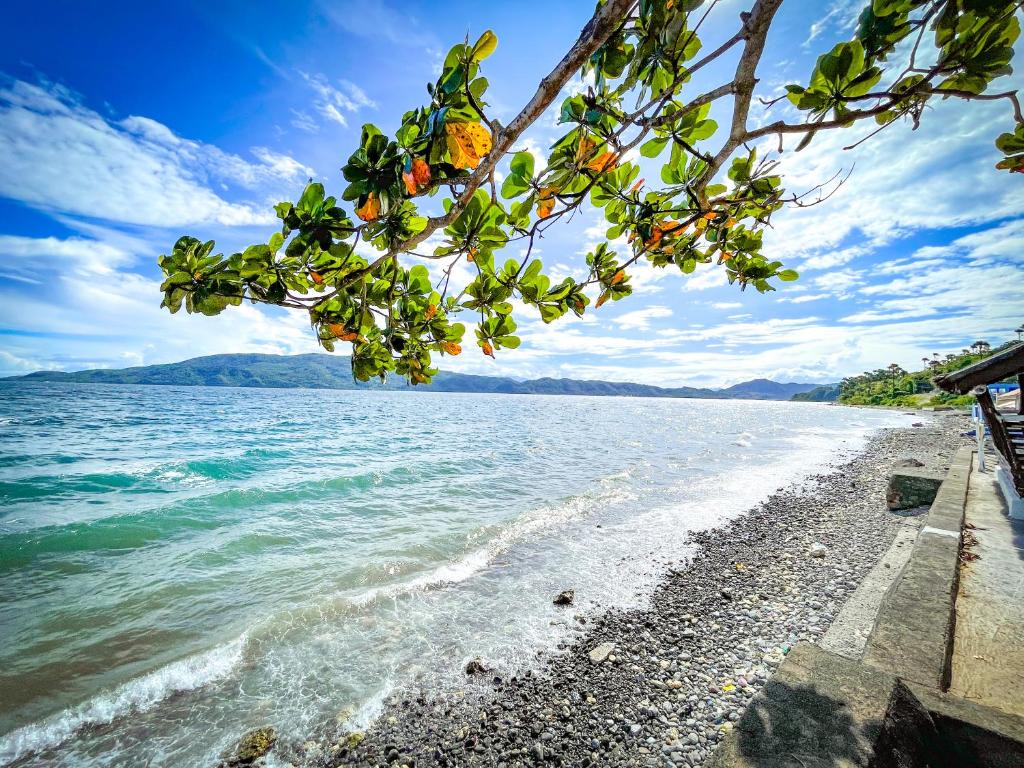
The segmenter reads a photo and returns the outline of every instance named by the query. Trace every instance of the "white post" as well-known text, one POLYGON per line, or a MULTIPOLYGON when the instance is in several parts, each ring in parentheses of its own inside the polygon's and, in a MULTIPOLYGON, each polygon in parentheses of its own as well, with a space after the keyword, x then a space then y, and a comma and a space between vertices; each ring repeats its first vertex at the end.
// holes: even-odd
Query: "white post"
POLYGON ((972 408, 972 414, 974 418, 976 435, 978 458, 978 467, 980 472, 986 472, 984 441, 985 443, 985 422, 979 405, 975 404, 972 408))

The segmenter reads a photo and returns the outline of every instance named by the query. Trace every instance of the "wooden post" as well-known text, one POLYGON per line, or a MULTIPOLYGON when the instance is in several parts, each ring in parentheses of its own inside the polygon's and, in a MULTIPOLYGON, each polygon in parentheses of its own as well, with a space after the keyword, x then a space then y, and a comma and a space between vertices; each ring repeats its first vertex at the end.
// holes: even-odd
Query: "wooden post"
POLYGON ((1024 415, 1024 373, 1022 373, 1017 375, 1018 385, 1018 392, 1017 396, 1018 410, 1018 415, 1024 415))

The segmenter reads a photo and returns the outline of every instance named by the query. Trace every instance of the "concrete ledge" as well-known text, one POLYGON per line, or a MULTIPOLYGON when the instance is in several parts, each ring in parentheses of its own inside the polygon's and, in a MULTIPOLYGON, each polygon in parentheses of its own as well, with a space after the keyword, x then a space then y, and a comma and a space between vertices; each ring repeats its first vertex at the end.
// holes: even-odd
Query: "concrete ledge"
POLYGON ((753 700, 734 730, 721 743, 707 764, 711 768, 803 768, 833 766, 902 766, 912 768, 937 765, 937 756, 930 754, 938 739, 929 713, 897 678, 808 644, 798 644, 763 689, 753 700))
POLYGON ((987 768, 1017 768, 1024 765, 1024 719, 993 708, 983 706, 962 698, 932 691, 916 685, 910 685, 913 694, 930 712, 941 739, 949 763, 956 766, 983 766, 987 768))
POLYGON ((883 600, 865 651, 864 662, 910 682, 943 691, 949 684, 949 662, 955 625, 955 604, 959 573, 959 552, 969 478, 972 465, 972 451, 967 447, 958 451, 929 511, 906 566, 883 600))
POLYGON ((997 768, 1018 768, 1024 764, 1024 719, 920 686, 906 685, 895 676, 829 652, 810 644, 798 644, 762 691, 754 697, 735 729, 720 743, 707 765, 711 768, 997 768))

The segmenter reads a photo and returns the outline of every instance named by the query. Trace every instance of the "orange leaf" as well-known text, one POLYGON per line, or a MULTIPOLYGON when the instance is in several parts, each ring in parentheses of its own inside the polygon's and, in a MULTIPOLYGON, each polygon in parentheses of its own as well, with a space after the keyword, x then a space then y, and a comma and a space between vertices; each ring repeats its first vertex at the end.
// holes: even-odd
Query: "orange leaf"
POLYGON ((610 291, 604 291, 598 299, 595 305, 595 308, 599 308, 607 301, 610 296, 610 291))
POLYGON ((626 275, 623 270, 618 270, 613 276, 610 282, 611 285, 616 285, 620 283, 624 280, 626 275))
POLYGON ((403 172, 402 177, 407 193, 411 196, 415 196, 417 193, 417 186, 414 175, 409 172, 403 172))
POLYGON ((420 157, 413 160, 411 172, 417 185, 424 186, 430 183, 431 179, 431 169, 428 163, 420 157))
POLYGON ((543 219, 548 217, 552 213, 555 203, 554 195, 559 191, 559 188, 554 186, 542 187, 539 194, 538 212, 538 216, 543 219))
POLYGON ((438 309, 435 304, 429 304, 425 313, 425 316, 428 321, 435 317, 438 309))
POLYGON ((450 355, 456 356, 460 354, 462 350, 461 345, 455 342, 446 341, 441 345, 444 352, 450 355))
POLYGON ((451 162, 456 168, 469 169, 476 168, 481 158, 492 149, 492 136, 479 122, 458 122, 445 124, 447 143, 451 157, 451 162))
POLYGON ((317 272, 313 270, 309 270, 309 274, 314 283, 318 285, 322 285, 324 281, 323 277, 317 272))
POLYGON ((485 341, 482 345, 482 350, 485 355, 495 358, 494 350, 491 344, 485 341))
POLYGON ((359 334, 354 331, 348 331, 345 326, 339 323, 333 323, 328 325, 328 328, 332 335, 338 339, 344 341, 354 341, 359 338, 359 334))
POLYGON ((722 252, 719 257, 719 264, 729 260, 733 258, 733 254, 729 252, 722 252))
POLYGON ((717 218, 718 214, 712 211, 707 213, 703 216, 704 219, 709 221, 713 220, 717 218))
POLYGON ((634 184, 630 191, 634 193, 640 190, 645 183, 645 179, 641 178, 634 184))
POLYGON ((474 262, 476 253, 477 253, 477 248, 471 248, 467 255, 467 261, 471 263, 474 262))
POLYGON ((726 228, 730 228, 736 224, 736 219, 731 217, 726 220, 726 221, 724 225, 726 228))
POLYGON ((597 156, 586 165, 588 169, 597 173, 609 172, 615 169, 617 165, 617 155, 613 152, 607 151, 597 156))
POLYGON ((362 220, 366 222, 371 222, 378 218, 380 214, 380 203, 375 193, 370 192, 364 204, 356 210, 356 215, 362 220))

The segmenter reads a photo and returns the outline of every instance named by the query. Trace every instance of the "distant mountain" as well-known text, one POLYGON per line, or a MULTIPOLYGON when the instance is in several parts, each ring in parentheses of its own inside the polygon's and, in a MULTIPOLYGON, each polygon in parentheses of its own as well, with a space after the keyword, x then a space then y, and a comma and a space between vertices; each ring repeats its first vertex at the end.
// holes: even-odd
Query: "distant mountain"
POLYGON ((840 384, 826 384, 814 388, 808 391, 793 394, 792 401, 809 402, 833 402, 838 400, 840 384))
POLYGON ((780 383, 768 379, 760 378, 731 386, 720 391, 723 395, 748 399, 766 399, 789 400, 799 393, 806 392, 817 387, 817 385, 808 383, 780 383))
MULTIPOLYGON (((332 389, 404 389, 408 386, 402 377, 393 377, 385 384, 375 383, 363 384, 353 381, 348 357, 323 354, 285 356, 261 354, 225 354, 196 358, 176 363, 117 369, 97 369, 74 372, 43 371, 2 380, 84 383, 332 389)), ((441 371, 426 389, 430 391, 532 394, 787 400, 797 393, 815 389, 815 384, 782 384, 765 379, 757 379, 720 390, 688 387, 669 388, 635 383, 546 378, 524 381, 503 377, 483 376, 441 371)))

